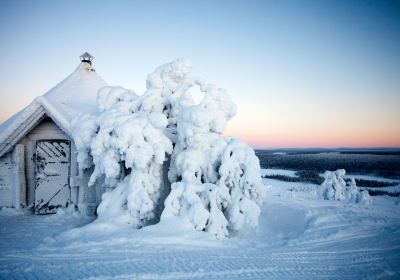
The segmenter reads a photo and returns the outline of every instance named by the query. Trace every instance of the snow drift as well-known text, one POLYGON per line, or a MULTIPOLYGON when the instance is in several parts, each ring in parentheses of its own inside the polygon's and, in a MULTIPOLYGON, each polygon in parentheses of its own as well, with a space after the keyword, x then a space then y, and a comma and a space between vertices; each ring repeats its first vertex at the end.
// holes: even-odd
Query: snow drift
POLYGON ((192 66, 189 60, 179 59, 158 68, 147 77, 147 90, 140 96, 129 90, 119 87, 104 87, 99 91, 97 100, 98 114, 82 114, 73 121, 73 135, 78 151, 78 162, 81 168, 89 168, 94 164, 94 170, 91 176, 90 185, 103 176, 109 189, 103 196, 102 201, 98 208, 98 220, 131 225, 138 228, 160 221, 165 223, 180 216, 183 221, 189 220, 196 230, 209 232, 219 238, 224 238, 232 231, 239 231, 256 227, 265 191, 261 181, 259 161, 252 149, 240 140, 222 136, 226 124, 236 113, 236 107, 224 90, 208 84, 201 79, 192 76, 192 66), (197 86, 204 95, 200 103, 196 105, 189 89, 197 86), (168 164, 168 180, 164 180, 163 167, 168 164))
POLYGON ((356 186, 356 182, 352 178, 350 183, 346 185, 345 177, 346 171, 343 169, 339 169, 335 171, 327 171, 323 174, 325 179, 320 187, 319 191, 322 198, 326 200, 336 200, 355 203, 360 203, 366 205, 371 204, 372 200, 367 190, 360 191, 356 186))

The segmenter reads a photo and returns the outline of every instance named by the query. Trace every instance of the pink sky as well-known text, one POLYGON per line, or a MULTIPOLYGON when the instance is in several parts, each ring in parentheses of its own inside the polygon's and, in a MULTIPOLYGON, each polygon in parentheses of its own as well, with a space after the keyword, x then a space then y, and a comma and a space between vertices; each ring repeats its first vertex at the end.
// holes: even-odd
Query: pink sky
POLYGON ((193 74, 227 90, 238 107, 238 115, 230 122, 225 134, 241 137, 254 147, 351 147, 400 146, 400 10, 395 2, 332 1, 232 1, 189 1, 184 5, 171 1, 154 2, 150 1, 81 1, 78 6, 70 1, 1 1, 0 7, 0 123, 4 121, 61 81, 77 67, 79 54, 88 51, 95 57, 94 65, 98 73, 111 85, 120 85, 142 94, 145 89, 146 75, 160 65, 181 57, 189 58, 193 63, 193 74))

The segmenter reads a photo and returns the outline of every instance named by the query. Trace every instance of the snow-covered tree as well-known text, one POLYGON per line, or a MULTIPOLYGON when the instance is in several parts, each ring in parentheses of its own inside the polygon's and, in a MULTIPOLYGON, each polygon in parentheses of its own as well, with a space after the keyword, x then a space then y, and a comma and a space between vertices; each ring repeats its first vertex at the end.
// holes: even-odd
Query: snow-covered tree
POLYGON ((363 204, 365 205, 369 205, 372 203, 372 199, 367 190, 360 190, 357 186, 354 178, 353 177, 348 185, 347 184, 346 191, 346 201, 363 204))
POLYGON ((209 232, 219 238, 227 236, 229 231, 237 231, 257 226, 261 203, 266 193, 261 181, 259 161, 252 149, 238 139, 224 137, 221 135, 227 123, 236 113, 236 107, 224 90, 208 84, 202 80, 191 75, 192 66, 189 60, 179 59, 158 68, 147 77, 147 89, 141 97, 129 90, 119 87, 105 87, 99 91, 97 103, 99 111, 97 115, 83 114, 74 121, 73 135, 78 151, 78 161, 81 168, 95 167, 88 184, 94 184, 97 179, 104 175, 106 184, 112 189, 103 195, 102 201, 98 208, 98 219, 131 224, 136 227, 141 227, 156 219, 158 205, 165 204, 160 220, 166 220, 172 216, 178 216, 190 220, 195 229, 209 232), (205 97, 196 105, 190 93, 191 87, 198 87, 205 97), (163 180, 163 164, 170 163, 168 176, 169 182, 163 180), (165 189, 171 183, 171 191, 165 201, 159 201, 165 189), (167 161, 169 154, 172 160, 167 161))
POLYGON ((367 190, 359 190, 354 179, 351 180, 349 184, 346 184, 345 177, 346 171, 343 169, 339 169, 335 171, 326 171, 324 174, 324 181, 320 187, 319 190, 321 197, 326 200, 336 200, 348 202, 359 203, 366 205, 371 204, 372 200, 367 190))

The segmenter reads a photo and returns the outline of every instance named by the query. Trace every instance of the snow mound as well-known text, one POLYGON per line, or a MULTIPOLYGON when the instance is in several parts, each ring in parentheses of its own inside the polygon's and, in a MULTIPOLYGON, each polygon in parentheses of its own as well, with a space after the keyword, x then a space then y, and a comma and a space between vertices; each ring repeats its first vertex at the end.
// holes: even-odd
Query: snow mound
POLYGON ((11 216, 28 215, 32 213, 27 209, 22 208, 18 209, 13 207, 3 207, 1 208, 0 209, 0 216, 11 216))
POLYGON ((351 179, 350 183, 346 185, 345 177, 346 171, 343 169, 339 169, 335 171, 327 171, 323 174, 325 179, 319 189, 319 193, 322 198, 326 200, 336 200, 354 203, 358 203, 368 205, 372 203, 372 199, 369 194, 367 190, 359 190, 357 187, 354 179, 351 179))
POLYGON ((65 218, 69 218, 70 216, 75 217, 79 217, 85 215, 80 212, 79 212, 77 207, 73 204, 70 204, 68 207, 64 208, 61 207, 57 209, 57 212, 53 215, 51 215, 52 218, 61 219, 65 218))
POLYGON ((165 222, 176 217, 189 221, 197 231, 206 231, 219 238, 224 238, 232 231, 239 231, 257 227, 261 204, 265 195, 265 189, 261 181, 259 161, 253 150, 240 140, 222 136, 226 124, 236 113, 236 107, 224 90, 192 76, 192 63, 185 59, 177 59, 158 68, 147 77, 147 89, 141 97, 129 90, 119 87, 104 87, 99 91, 97 101, 98 112, 94 114, 84 114, 73 120, 73 135, 78 151, 78 163, 82 169, 95 165, 89 184, 93 184, 100 177, 105 176, 105 182, 111 189, 103 195, 102 201, 98 208, 98 220, 102 222, 112 222, 139 228, 160 221, 165 222), (198 87, 204 96, 201 102, 196 104, 190 92, 192 87, 198 87), (169 164, 168 180, 164 179, 163 168, 165 164, 169 164), (168 194, 169 183, 172 191, 168 194))

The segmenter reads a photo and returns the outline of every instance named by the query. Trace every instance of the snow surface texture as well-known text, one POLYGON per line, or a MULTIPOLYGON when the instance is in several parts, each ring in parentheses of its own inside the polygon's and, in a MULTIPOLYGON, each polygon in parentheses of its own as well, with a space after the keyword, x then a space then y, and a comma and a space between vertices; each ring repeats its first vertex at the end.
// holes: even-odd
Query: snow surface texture
POLYGON ((0 210, 0 279, 274 279, 400 279, 400 198, 378 195, 368 208, 355 203, 320 199, 311 192, 319 186, 311 184, 264 179, 265 184, 270 185, 266 199, 262 206, 257 231, 227 240, 215 240, 211 235, 191 230, 191 223, 183 225, 178 216, 176 224, 165 225, 160 223, 137 230, 113 228, 111 224, 103 225, 97 224, 96 231, 89 217, 60 213, 53 215, 25 215, 11 216, 1 215, 6 209, 0 210), (90 232, 82 225, 92 225, 90 232))
POLYGON ((339 169, 335 171, 327 171, 323 174, 325 179, 321 186, 319 190, 322 198, 328 200, 336 200, 349 202, 356 203, 360 203, 365 205, 369 205, 372 203, 372 199, 369 194, 367 190, 359 190, 356 185, 354 178, 352 178, 350 184, 346 185, 345 176, 347 172, 343 169, 339 169))
POLYGON ((97 101, 99 114, 83 114, 73 121, 73 136, 79 153, 78 162, 81 168, 89 168, 93 163, 95 167, 89 183, 92 184, 104 174, 106 183, 112 189, 103 195, 102 201, 98 208, 98 223, 111 222, 124 225, 131 225, 138 228, 156 222, 161 218, 161 223, 170 223, 180 216, 182 221, 189 221, 197 231, 206 231, 219 238, 225 238, 232 231, 240 231, 257 227, 260 207, 265 195, 265 188, 261 182, 259 161, 253 150, 239 139, 221 137, 227 123, 236 113, 236 107, 224 90, 206 83, 202 79, 193 77, 191 61, 179 59, 158 68, 147 77, 147 89, 141 97, 129 90, 119 87, 104 87, 99 91, 97 101), (157 209, 164 202, 159 200, 166 186, 163 176, 163 166, 168 160, 171 156, 168 178, 171 185, 171 191, 165 201, 161 217, 156 216, 157 209), (200 103, 196 104, 189 90, 197 86, 204 95, 200 103))

